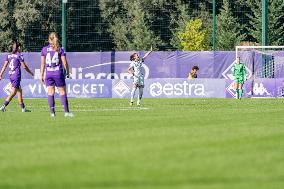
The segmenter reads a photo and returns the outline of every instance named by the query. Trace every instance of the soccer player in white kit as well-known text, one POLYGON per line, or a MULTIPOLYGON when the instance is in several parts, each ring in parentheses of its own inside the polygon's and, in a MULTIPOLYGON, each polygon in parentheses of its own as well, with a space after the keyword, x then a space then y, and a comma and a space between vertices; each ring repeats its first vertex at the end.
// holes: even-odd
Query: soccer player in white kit
POLYGON ((138 54, 139 53, 134 53, 130 56, 130 60, 132 61, 128 69, 128 73, 133 75, 133 85, 131 93, 130 106, 133 106, 133 102, 137 88, 139 89, 138 92, 138 97, 137 106, 140 107, 141 107, 141 100, 143 95, 144 83, 144 74, 142 70, 144 61, 147 57, 152 51, 152 47, 151 46, 151 51, 147 52, 141 60, 138 54))

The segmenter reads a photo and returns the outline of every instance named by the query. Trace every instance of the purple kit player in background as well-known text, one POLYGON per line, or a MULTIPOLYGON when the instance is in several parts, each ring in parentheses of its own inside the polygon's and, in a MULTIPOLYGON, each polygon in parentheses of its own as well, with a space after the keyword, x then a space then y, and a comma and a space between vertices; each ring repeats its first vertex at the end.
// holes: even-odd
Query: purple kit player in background
POLYGON ((55 90, 55 85, 58 90, 61 97, 61 102, 64 108, 65 117, 73 117, 73 114, 69 112, 68 101, 66 92, 66 88, 65 77, 69 79, 69 68, 64 50, 60 47, 58 38, 57 34, 53 32, 54 33, 50 33, 48 40, 49 41, 49 45, 43 48, 41 52, 41 75, 40 80, 46 85, 48 89, 48 101, 50 109, 51 115, 53 117, 55 117, 55 102, 54 98, 55 90), (43 76, 46 71, 45 77, 43 76), (64 70, 66 71, 66 76, 64 71, 64 70))
POLYGON ((4 65, 0 73, 0 81, 8 65, 10 70, 9 72, 10 80, 11 87, 10 94, 6 99, 2 106, 0 107, 0 111, 5 111, 5 107, 8 106, 8 105, 15 95, 18 93, 18 99, 22 112, 30 112, 30 111, 26 109, 24 104, 23 101, 22 94, 22 90, 20 85, 21 79, 21 66, 32 76, 34 75, 30 70, 24 61, 23 55, 20 52, 21 48, 21 44, 16 42, 15 42, 12 47, 12 53, 7 55, 4 65))

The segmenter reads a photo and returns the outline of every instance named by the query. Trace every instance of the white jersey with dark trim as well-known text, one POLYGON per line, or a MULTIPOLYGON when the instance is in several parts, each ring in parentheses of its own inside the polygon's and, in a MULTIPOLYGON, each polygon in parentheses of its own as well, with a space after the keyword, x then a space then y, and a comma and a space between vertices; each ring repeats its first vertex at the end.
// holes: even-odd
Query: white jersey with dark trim
POLYGON ((144 60, 142 59, 143 60, 136 61, 132 61, 129 67, 133 69, 134 71, 134 75, 138 77, 140 77, 144 75, 143 72, 143 64, 144 60))

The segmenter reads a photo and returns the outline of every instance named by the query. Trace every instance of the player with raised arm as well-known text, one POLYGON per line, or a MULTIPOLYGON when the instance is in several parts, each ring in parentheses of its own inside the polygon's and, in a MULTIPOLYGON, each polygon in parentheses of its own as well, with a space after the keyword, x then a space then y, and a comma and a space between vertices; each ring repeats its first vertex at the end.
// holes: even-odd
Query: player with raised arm
POLYGON ((25 108, 25 103, 24 105, 22 94, 22 90, 20 85, 21 79, 21 67, 22 67, 32 76, 34 75, 24 61, 23 55, 21 53, 21 44, 17 42, 14 42, 12 48, 12 53, 7 55, 2 69, 0 73, 0 81, 2 78, 3 74, 8 66, 9 66, 10 72, 9 70, 9 75, 11 87, 10 94, 5 100, 5 101, 1 107, 0 106, 0 111, 2 111, 3 112, 7 110, 5 109, 16 94, 18 94, 18 101, 21 108, 22 112, 31 112, 25 108))
POLYGON ((48 90, 48 101, 51 113, 51 117, 55 117, 55 101, 54 99, 55 89, 56 86, 61 97, 61 102, 64 108, 64 113, 65 111, 64 117, 73 117, 73 114, 69 112, 68 97, 67 99, 66 86, 65 77, 69 79, 69 68, 66 57, 66 53, 64 51, 60 46, 58 37, 56 33, 53 32, 49 34, 48 41, 49 45, 43 48, 41 52, 41 72, 40 79, 42 83, 46 85, 48 90), (43 76, 45 72, 45 77, 43 76))
POLYGON ((137 88, 139 89, 138 92, 138 97, 137 106, 140 107, 141 107, 141 100, 143 95, 144 83, 144 75, 142 69, 144 60, 145 60, 152 51, 152 47, 151 46, 151 50, 145 54, 143 58, 141 60, 140 58, 138 54, 139 53, 134 53, 130 56, 130 60, 132 61, 128 69, 128 73, 133 75, 133 84, 131 94, 130 104, 131 108, 133 106, 133 102, 137 88))
POLYGON ((240 57, 237 57, 236 63, 233 65, 232 70, 234 78, 234 87, 236 91, 236 97, 237 99, 241 99, 243 95, 243 85, 246 80, 246 68, 244 64, 240 61, 240 57))

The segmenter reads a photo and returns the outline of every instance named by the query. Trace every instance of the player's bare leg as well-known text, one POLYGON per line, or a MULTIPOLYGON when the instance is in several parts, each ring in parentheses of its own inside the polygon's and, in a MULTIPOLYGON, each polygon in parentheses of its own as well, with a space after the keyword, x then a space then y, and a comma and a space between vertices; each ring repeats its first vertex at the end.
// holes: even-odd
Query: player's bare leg
POLYGON ((18 98, 18 102, 21 108, 21 111, 24 112, 32 112, 29 110, 27 110, 23 101, 22 93, 22 89, 20 87, 17 92, 18 98))
POLYGON ((6 106, 8 106, 10 102, 16 94, 17 93, 17 89, 13 87, 11 87, 10 94, 5 100, 5 101, 1 107, 0 106, 0 111, 4 112, 6 111, 5 107, 6 109, 6 106))
POLYGON ((66 87, 58 87, 58 89, 61 99, 61 103, 64 108, 64 112, 65 112, 64 116, 67 117, 71 117, 75 116, 73 114, 69 112, 69 105, 67 96, 66 91, 66 87))
POLYGON ((138 85, 133 83, 133 85, 131 93, 130 105, 132 108, 133 104, 134 98, 135 97, 135 93, 138 87, 138 85))
POLYGON ((53 86, 48 86, 48 101, 50 109, 51 117, 55 117, 55 99, 54 101, 55 87, 53 86))

